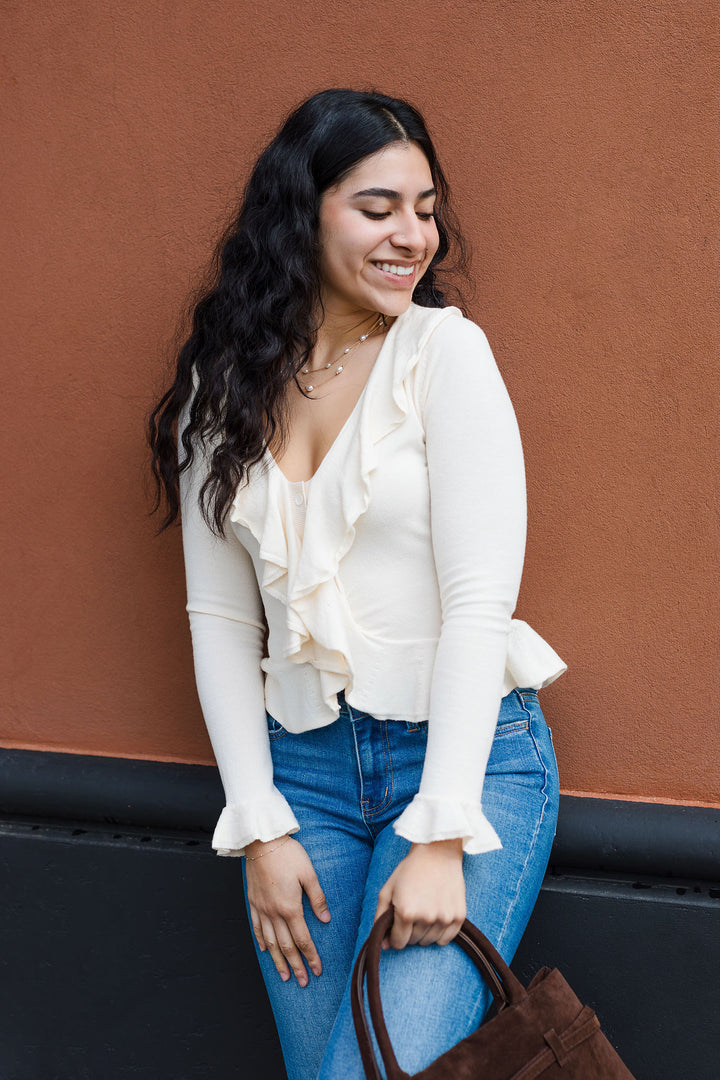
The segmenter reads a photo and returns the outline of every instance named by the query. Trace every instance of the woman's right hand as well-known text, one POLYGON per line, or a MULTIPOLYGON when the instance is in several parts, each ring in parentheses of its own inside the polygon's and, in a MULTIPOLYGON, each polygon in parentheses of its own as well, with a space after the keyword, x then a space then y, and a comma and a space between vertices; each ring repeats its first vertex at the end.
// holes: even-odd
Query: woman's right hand
POLYGON ((307 895, 312 909, 317 918, 326 923, 330 918, 327 902, 310 859, 302 844, 287 835, 268 842, 255 841, 244 849, 251 859, 246 860, 247 891, 252 926, 261 951, 269 951, 281 978, 286 982, 290 977, 290 968, 301 986, 307 986, 308 977, 302 956, 317 977, 323 972, 321 962, 305 920, 302 901, 303 890, 307 895))

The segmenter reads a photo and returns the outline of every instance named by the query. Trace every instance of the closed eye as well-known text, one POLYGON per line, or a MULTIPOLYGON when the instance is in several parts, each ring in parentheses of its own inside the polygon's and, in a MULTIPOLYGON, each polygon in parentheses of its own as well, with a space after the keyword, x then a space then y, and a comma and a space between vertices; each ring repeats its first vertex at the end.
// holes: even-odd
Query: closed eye
MULTIPOLYGON (((389 216, 390 212, 374 212, 363 209, 362 213, 368 218, 372 220, 383 220, 389 216)), ((431 221, 434 216, 433 212, 426 212, 424 213, 418 212, 417 216, 421 221, 431 221)))

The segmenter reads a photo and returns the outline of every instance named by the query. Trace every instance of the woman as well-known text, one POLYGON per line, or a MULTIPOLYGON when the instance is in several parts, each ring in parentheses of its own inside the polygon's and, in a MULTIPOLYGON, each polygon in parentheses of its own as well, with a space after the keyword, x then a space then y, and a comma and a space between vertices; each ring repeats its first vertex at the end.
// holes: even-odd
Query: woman
POLYGON ((394 919, 383 964, 383 1002, 401 1067, 413 1074, 479 1024, 489 995, 461 949, 445 949, 467 914, 511 958, 539 891, 554 834, 558 796, 555 758, 536 692, 564 671, 562 660, 524 623, 512 620, 524 555, 525 501, 522 452, 512 409, 482 330, 445 303, 438 274, 461 243, 450 212, 447 185, 423 120, 408 103, 373 93, 329 89, 300 105, 261 155, 249 180, 240 210, 221 244, 216 281, 195 308, 191 334, 180 353, 175 383, 156 408, 150 428, 157 476, 174 520, 181 509, 197 687, 228 801, 212 838, 219 855, 242 855, 249 917, 291 1080, 349 1080, 363 1076, 351 1020, 347 983, 357 949, 380 912, 394 905, 394 919))

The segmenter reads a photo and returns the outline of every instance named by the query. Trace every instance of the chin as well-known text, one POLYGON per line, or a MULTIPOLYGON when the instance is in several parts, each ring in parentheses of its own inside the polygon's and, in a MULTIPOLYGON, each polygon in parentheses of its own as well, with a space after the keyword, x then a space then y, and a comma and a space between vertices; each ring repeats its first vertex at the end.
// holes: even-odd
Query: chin
POLYGON ((396 317, 404 313, 409 307, 413 298, 413 294, 409 292, 400 294, 396 292, 389 295, 382 295, 376 309, 386 316, 396 317))

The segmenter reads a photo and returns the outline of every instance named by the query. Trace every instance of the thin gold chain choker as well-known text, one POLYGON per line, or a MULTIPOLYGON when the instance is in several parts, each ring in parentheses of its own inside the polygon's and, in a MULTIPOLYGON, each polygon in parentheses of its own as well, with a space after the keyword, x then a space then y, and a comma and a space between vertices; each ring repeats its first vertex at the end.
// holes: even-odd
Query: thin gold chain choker
MULTIPOLYGON (((344 364, 352 353, 365 341, 387 325, 384 314, 379 313, 375 321, 369 330, 363 334, 353 343, 344 349, 338 358, 334 361, 330 361, 321 368, 311 368, 307 366, 301 369, 301 375, 307 375, 317 372, 324 372, 330 369, 335 365, 334 376, 338 376, 344 371, 344 364)), ((304 391, 309 393, 318 388, 313 383, 301 384, 304 391)))

